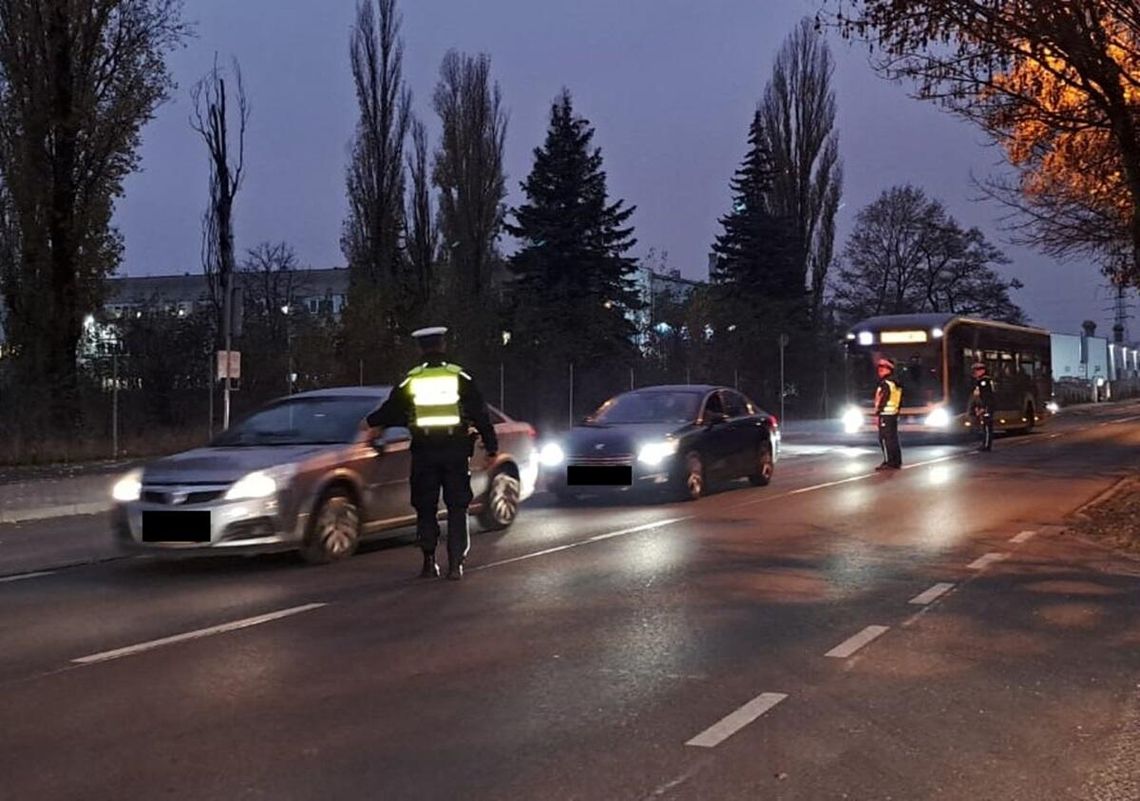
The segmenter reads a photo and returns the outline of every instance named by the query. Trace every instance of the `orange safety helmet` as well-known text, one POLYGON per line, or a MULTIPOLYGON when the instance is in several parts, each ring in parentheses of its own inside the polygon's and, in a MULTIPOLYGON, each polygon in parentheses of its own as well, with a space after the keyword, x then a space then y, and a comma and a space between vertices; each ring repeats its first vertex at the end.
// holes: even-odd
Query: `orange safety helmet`
POLYGON ((891 360, 885 357, 879 359, 876 364, 876 368, 885 368, 892 372, 895 370, 895 363, 891 360))
POLYGON ((987 368, 986 364, 981 362, 976 362, 971 365, 971 370, 974 371, 980 370, 985 371, 987 368))

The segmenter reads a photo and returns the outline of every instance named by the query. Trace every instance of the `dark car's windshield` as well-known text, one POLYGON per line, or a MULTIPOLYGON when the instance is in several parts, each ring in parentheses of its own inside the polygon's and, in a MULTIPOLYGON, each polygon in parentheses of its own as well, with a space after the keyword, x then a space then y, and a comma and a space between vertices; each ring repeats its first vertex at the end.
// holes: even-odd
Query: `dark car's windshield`
POLYGON ((215 447, 238 446, 278 446, 345 443, 352 441, 364 417, 378 405, 378 399, 373 397, 317 397, 287 400, 262 409, 215 439, 211 444, 215 447))
POLYGON ((606 425, 619 424, 660 423, 683 423, 696 420, 703 394, 692 391, 638 391, 617 396, 604 404, 588 419, 589 423, 606 425))

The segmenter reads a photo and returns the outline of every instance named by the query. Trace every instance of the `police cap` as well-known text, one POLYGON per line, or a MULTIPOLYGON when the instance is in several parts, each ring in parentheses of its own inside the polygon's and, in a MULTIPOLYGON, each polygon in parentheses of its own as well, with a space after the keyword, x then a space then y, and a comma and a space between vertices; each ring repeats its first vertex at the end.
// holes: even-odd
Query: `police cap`
POLYGON ((448 329, 442 326, 436 326, 434 327, 427 327, 413 331, 411 335, 417 342, 422 349, 429 350, 437 348, 443 345, 448 329))

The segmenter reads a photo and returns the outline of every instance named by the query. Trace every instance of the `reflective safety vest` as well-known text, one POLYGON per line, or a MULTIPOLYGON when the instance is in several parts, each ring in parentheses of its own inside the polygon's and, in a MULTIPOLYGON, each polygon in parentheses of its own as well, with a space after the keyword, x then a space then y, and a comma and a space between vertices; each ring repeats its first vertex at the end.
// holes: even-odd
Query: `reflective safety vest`
POLYGON ((422 365, 411 370, 404 383, 410 392, 412 403, 411 426, 422 429, 438 429, 458 426, 461 422, 459 384, 463 371, 459 366, 445 363, 437 366, 422 365))
MULTIPOLYGON (((901 407, 902 389, 898 383, 890 379, 883 379, 889 388, 889 394, 880 414, 891 416, 898 415, 901 407)), ((875 408, 879 408, 881 388, 876 390, 875 408)))

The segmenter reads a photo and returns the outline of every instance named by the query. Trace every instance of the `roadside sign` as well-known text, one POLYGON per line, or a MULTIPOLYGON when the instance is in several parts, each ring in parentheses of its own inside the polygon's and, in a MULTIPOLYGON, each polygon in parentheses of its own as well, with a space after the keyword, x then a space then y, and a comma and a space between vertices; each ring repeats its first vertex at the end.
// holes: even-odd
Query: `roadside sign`
MULTIPOLYGON (((229 364, 228 377, 232 380, 236 380, 241 378, 241 353, 238 351, 229 351, 229 364)), ((217 380, 221 381, 227 378, 226 351, 217 351, 217 380)))

